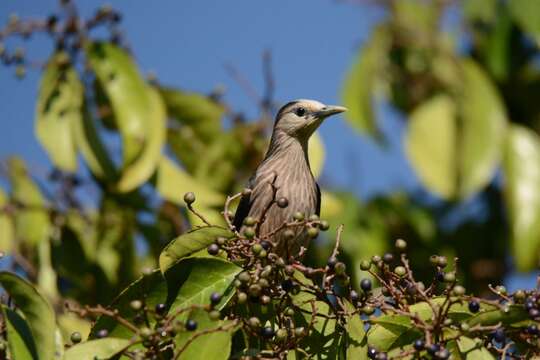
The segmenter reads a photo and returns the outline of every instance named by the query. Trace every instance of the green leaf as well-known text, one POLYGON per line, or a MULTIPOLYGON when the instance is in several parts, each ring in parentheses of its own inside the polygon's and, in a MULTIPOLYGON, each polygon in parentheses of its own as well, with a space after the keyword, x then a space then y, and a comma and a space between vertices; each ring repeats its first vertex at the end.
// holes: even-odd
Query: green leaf
POLYGON ((68 349, 65 353, 64 360, 85 360, 108 359, 120 353, 130 345, 130 341, 126 339, 110 337, 106 338, 88 341, 76 345, 68 349))
POLYGON ((197 322, 197 331, 193 332, 180 332, 175 339, 176 348, 180 350, 191 338, 196 336, 197 332, 213 329, 223 326, 228 330, 214 332, 196 337, 179 356, 180 360, 202 359, 209 360, 228 360, 230 354, 232 342, 232 336, 236 328, 231 321, 214 321, 210 320, 206 312, 199 310, 195 310, 189 317, 197 322))
POLYGON ((503 160, 503 171, 505 180, 504 191, 504 196, 509 215, 511 233, 512 249, 518 271, 528 271, 536 268, 540 246, 540 194, 538 190, 540 186, 540 139, 536 133, 522 126, 514 125, 508 131, 503 160))
POLYGON ((14 247, 15 235, 15 230, 13 220, 4 209, 9 203, 6 193, 0 187, 0 251, 4 252, 4 254, 9 254, 14 247))
POLYGON ((361 50, 358 54, 345 80, 342 91, 342 103, 349 109, 343 116, 348 120, 352 127, 363 133, 371 135, 377 135, 377 129, 373 98, 379 84, 381 73, 386 65, 386 57, 389 50, 391 37, 386 27, 379 27, 373 33, 370 40, 361 50))
POLYGON ((224 107, 210 98, 197 93, 187 92, 177 89, 162 87, 159 89, 167 108, 167 112, 170 117, 180 122, 183 126, 187 126, 191 128, 197 137, 203 140, 203 142, 207 143, 220 135, 221 131, 221 125, 220 121, 225 111, 224 107))
POLYGON ((86 163, 93 175, 100 179, 105 180, 114 181, 117 176, 115 167, 107 152, 105 145, 101 139, 87 105, 85 101, 82 111, 83 115, 80 120, 74 123, 73 132, 76 145, 86 163))
POLYGON ((519 305, 513 305, 509 306, 508 311, 502 311, 497 308, 493 308, 487 307, 483 303, 483 311, 480 312, 471 317, 466 322, 471 326, 479 325, 486 326, 497 325, 495 324, 501 323, 505 325, 514 325, 528 319, 528 314, 525 310, 523 306, 519 305))
POLYGON ((3 305, 1 306, 4 321, 6 326, 8 346, 11 356, 13 360, 24 359, 39 359, 37 349, 30 329, 24 318, 20 316, 17 312, 3 305))
POLYGON ((77 153, 73 133, 74 124, 81 121, 83 97, 83 87, 78 77, 76 70, 68 64, 68 56, 64 53, 57 53, 49 60, 42 78, 37 103, 35 130, 37 139, 47 151, 53 163, 60 169, 71 172, 75 172, 77 168, 77 153))
POLYGON ((511 14, 522 30, 530 35, 537 45, 539 44, 540 40, 540 4, 538 1, 522 0, 508 0, 508 6, 511 14))
POLYGON ((493 360, 496 358, 483 346, 475 344, 477 343, 473 339, 463 336, 462 336, 457 339, 457 344, 460 352, 464 355, 464 359, 469 360, 493 360))
POLYGON ((325 156, 325 150, 323 141, 318 132, 315 132, 310 138, 308 144, 308 156, 312 173, 315 178, 317 178, 321 175, 323 168, 325 156))
POLYGON ((147 141, 143 150, 138 159, 125 168, 118 183, 117 187, 120 192, 128 192, 136 188, 150 178, 156 169, 160 159, 162 149, 166 139, 166 116, 164 104, 157 90, 149 86, 147 90, 150 99, 148 113, 149 119, 147 119, 151 125, 148 130, 147 141))
POLYGON ((123 164, 125 168, 139 157, 145 146, 150 130, 153 125, 150 121, 152 115, 150 111, 151 107, 151 100, 147 89, 147 85, 138 70, 135 64, 126 52, 112 43, 90 43, 85 49, 89 63, 111 105, 115 120, 122 137, 123 155, 123 164))
POLYGON ((12 273, 6 272, 0 272, 0 283, 9 296, 13 299, 18 308, 24 316, 32 334, 37 349, 39 349, 39 359, 44 360, 48 360, 53 359, 55 350, 55 334, 54 329, 56 328, 54 312, 52 307, 42 295, 27 281, 12 273))
POLYGON ((13 201, 23 207, 17 210, 14 217, 16 237, 20 240, 34 246, 43 241, 47 241, 51 231, 51 227, 48 214, 46 202, 41 193, 38 187, 33 181, 27 172, 24 162, 20 158, 14 157, 9 159, 8 165, 10 182, 12 191, 11 196, 13 201))
POLYGON ((410 162, 423 184, 430 190, 444 198, 452 198, 456 192, 456 160, 455 156, 456 136, 455 105, 449 97, 444 95, 440 95, 421 104, 410 116, 408 129, 405 140, 405 150, 410 162))
POLYGON ((459 197, 463 199, 467 198, 486 185, 492 178, 500 160, 506 126, 506 116, 504 107, 495 87, 480 67, 473 60, 464 60, 462 64, 463 78, 463 91, 460 98, 460 112, 462 125, 461 132, 459 148, 455 150, 459 156, 459 197))
POLYGON ((169 312, 171 313, 178 309, 185 308, 195 304, 210 305, 210 295, 214 292, 224 295, 219 308, 225 305, 233 294, 231 290, 231 286, 236 276, 242 269, 228 261, 217 258, 197 258, 193 257, 182 260, 172 267, 169 268, 164 274, 168 284, 169 299, 168 303, 171 303, 169 312))
POLYGON ((191 231, 180 236, 170 242, 164 249, 160 255, 159 260, 160 270, 164 273, 181 259, 192 255, 198 251, 204 249, 214 242, 218 236, 229 237, 232 235, 230 231, 226 229, 217 227, 204 227, 191 231))
POLYGON ((199 181, 195 179, 165 156, 162 156, 157 171, 157 181, 156 186, 157 190, 162 197, 177 204, 184 205, 183 198, 186 192, 194 192, 197 200, 193 206, 216 206, 223 205, 225 199, 223 195, 211 189, 199 181))
MULTIPOLYGON (((359 313, 346 316, 345 332, 347 336, 347 343, 346 356, 350 359, 367 360, 367 339, 364 327, 364 323, 360 317, 359 313)), ((346 305, 348 311, 354 311, 355 309, 353 305, 347 302, 346 305)))
POLYGON ((422 334, 414 325, 409 317, 398 315, 391 315, 376 319, 376 324, 370 328, 368 334, 369 344, 381 351, 387 351, 393 348, 403 346, 411 343, 416 339, 422 336, 422 334))
POLYGON ((465 16, 470 22, 477 21, 481 21, 489 23, 495 19, 497 15, 497 0, 467 0, 464 2, 463 11, 465 16))

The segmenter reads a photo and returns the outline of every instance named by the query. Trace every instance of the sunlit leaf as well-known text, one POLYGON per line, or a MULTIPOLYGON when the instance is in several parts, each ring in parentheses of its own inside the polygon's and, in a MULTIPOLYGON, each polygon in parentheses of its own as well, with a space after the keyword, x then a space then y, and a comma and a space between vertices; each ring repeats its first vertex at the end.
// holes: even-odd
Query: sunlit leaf
POLYGON ((492 178, 500 159, 506 125, 506 117, 505 110, 496 89, 481 68, 474 61, 462 61, 463 81, 463 92, 460 99, 460 111, 462 126, 460 132, 459 149, 454 149, 459 155, 459 198, 467 198, 486 185, 492 178))
POLYGON ((12 273, 6 272, 0 272, 0 283, 9 296, 13 299, 18 308, 23 315, 33 336, 33 340, 39 352, 39 359, 49 360, 53 358, 55 349, 55 336, 54 329, 56 328, 54 311, 52 307, 42 295, 27 281, 12 273))
POLYGON ((472 339, 465 336, 462 336, 457 339, 457 344, 460 351, 464 356, 463 358, 467 360, 493 360, 496 358, 483 346, 478 344, 472 339))
POLYGON ((315 178, 317 178, 321 175, 323 168, 325 156, 325 151, 324 144, 320 135, 317 131, 310 137, 308 144, 308 154, 311 170, 315 178))
POLYGON ((127 192, 133 190, 150 178, 154 172, 159 162, 161 156, 161 152, 166 138, 166 116, 164 104, 158 92, 153 87, 148 87, 147 91, 150 98, 148 113, 149 119, 146 120, 152 125, 148 128, 147 140, 140 156, 131 164, 126 167, 123 171, 117 187, 120 192, 127 192))
POLYGON ((111 337, 101 339, 93 340, 78 344, 68 349, 65 353, 64 360, 85 360, 108 359, 121 352, 129 346, 130 340, 111 337))
POLYGON ((13 359, 39 359, 38 352, 30 329, 24 318, 15 311, 3 305, 1 305, 3 318, 6 327, 8 346, 11 355, 13 359))
POLYGON ((455 105, 449 97, 441 95, 421 104, 410 116, 409 126, 405 140, 405 149, 409 160, 423 184, 429 189, 444 198, 451 198, 456 193, 456 156, 455 152, 456 140, 456 123, 455 119, 456 113, 455 105))
POLYGON ((110 43, 91 43, 85 48, 88 60, 92 69, 95 73, 111 105, 115 120, 122 137, 123 157, 123 165, 126 166, 132 163, 141 153, 146 143, 150 130, 153 125, 150 121, 151 117, 149 110, 152 106, 146 83, 140 74, 134 62, 125 51, 110 43))
POLYGON ((71 65, 67 63, 68 59, 66 53, 56 53, 49 61, 45 69, 42 79, 37 103, 35 129, 37 139, 46 150, 54 164, 62 170, 73 172, 77 170, 77 153, 73 135, 74 124, 81 121, 83 97, 83 88, 76 71, 71 65))
POLYGON ((230 231, 226 229, 218 227, 203 227, 183 234, 170 242, 163 250, 159 258, 159 263, 161 271, 164 273, 172 266, 183 258, 191 255, 207 247, 211 244, 214 243, 217 237, 229 237, 232 235, 230 231))
POLYGON ((14 201, 21 206, 16 210, 14 218, 15 226, 15 232, 18 239, 31 245, 36 245, 42 241, 46 241, 50 234, 51 228, 47 208, 47 204, 38 187, 33 181, 29 175, 23 161, 19 158, 14 157, 9 160, 9 175, 11 186, 11 196, 14 201))
POLYGON ((509 0, 508 5, 510 12, 523 31, 529 34, 538 46, 540 43, 540 2, 527 0, 509 0))
POLYGON ((504 191, 510 222, 512 249, 518 269, 523 272, 536 268, 540 246, 540 193, 537 189, 540 189, 540 139, 536 133, 524 127, 513 125, 507 133, 507 140, 503 160, 503 169, 505 180, 504 191))
POLYGON ((204 206, 218 206, 224 203, 224 196, 211 189, 203 183, 195 179, 165 156, 162 156, 157 172, 157 181, 156 188, 162 197, 177 204, 184 205, 183 198, 186 192, 194 192, 196 196, 195 208, 199 205, 204 206))
POLYGON ((347 302, 346 304, 348 311, 352 311, 352 314, 346 317, 346 324, 344 328, 347 335, 347 347, 346 352, 347 358, 353 359, 364 360, 368 360, 367 351, 367 339, 364 327, 364 323, 355 309, 353 305, 347 302))
POLYGON ((9 203, 8 198, 5 192, 0 187, 0 249, 4 254, 8 254, 12 249, 14 245, 15 235, 15 231, 14 226, 13 219, 7 214, 6 207, 9 203))
POLYGON ((381 73, 384 68, 386 58, 390 43, 390 37, 387 29, 383 27, 379 27, 374 32, 370 40, 359 52, 345 80, 342 91, 342 102, 349 110, 343 114, 353 127, 362 133, 373 135, 377 134, 377 129, 374 105, 374 97, 381 73))

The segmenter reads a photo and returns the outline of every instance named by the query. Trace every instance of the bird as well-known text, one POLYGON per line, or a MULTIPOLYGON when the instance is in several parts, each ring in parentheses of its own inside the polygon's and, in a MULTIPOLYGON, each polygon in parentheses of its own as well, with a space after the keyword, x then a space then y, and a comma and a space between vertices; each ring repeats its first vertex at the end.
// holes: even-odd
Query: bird
POLYGON ((281 107, 276 116, 269 145, 265 156, 247 183, 247 191, 244 191, 233 220, 234 228, 240 232, 245 229, 244 220, 249 217, 254 220, 258 227, 259 239, 269 238, 273 246, 272 252, 286 260, 299 254, 301 247, 308 247, 309 237, 304 227, 292 228, 294 236, 291 237, 291 232, 286 233, 283 224, 292 221, 295 213, 302 213, 306 218, 314 214, 320 217, 321 199, 320 189, 312 173, 308 156, 308 140, 327 117, 347 111, 344 106, 326 105, 318 101, 305 99, 298 99, 287 103, 281 107))

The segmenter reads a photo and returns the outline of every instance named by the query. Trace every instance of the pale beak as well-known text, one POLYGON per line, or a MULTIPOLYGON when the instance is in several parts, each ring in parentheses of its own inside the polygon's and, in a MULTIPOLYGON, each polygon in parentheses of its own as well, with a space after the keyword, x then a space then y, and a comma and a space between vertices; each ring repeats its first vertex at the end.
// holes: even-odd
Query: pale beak
POLYGON ((347 111, 348 109, 342 106, 328 105, 319 110, 316 114, 318 118, 325 118, 333 115, 347 111))

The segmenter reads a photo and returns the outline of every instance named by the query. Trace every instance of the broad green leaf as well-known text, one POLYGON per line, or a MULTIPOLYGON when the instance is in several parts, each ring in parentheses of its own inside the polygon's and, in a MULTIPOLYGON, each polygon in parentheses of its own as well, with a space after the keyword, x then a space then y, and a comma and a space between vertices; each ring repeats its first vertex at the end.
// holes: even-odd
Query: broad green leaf
POLYGON ((151 117, 151 101, 146 84, 133 61, 125 51, 110 43, 90 43, 85 49, 89 63, 111 105, 115 120, 122 137, 123 157, 123 164, 125 168, 137 159, 145 147, 150 130, 153 125, 150 121, 151 117))
POLYGON ((224 107, 210 98, 197 93, 193 93, 171 88, 161 87, 160 92, 166 105, 168 116, 178 121, 184 126, 189 126, 195 135, 206 143, 219 136, 221 132, 221 125, 220 121, 225 112, 224 107))
POLYGON ((194 192, 196 196, 195 209, 198 205, 203 206, 216 206, 223 205, 225 200, 224 196, 206 186, 206 185, 195 179, 165 156, 162 156, 157 171, 157 179, 156 188, 162 197, 177 204, 184 205, 183 198, 186 192, 194 192))
POLYGON ((481 21, 489 23, 495 19, 497 15, 497 0, 465 0, 463 7, 463 11, 466 18, 470 21, 481 21))
POLYGON ((98 178, 113 181, 117 176, 115 167, 110 157, 108 156, 106 148, 96 128, 95 121, 92 117, 85 102, 82 111, 83 115, 80 120, 74 123, 73 132, 76 145, 92 174, 98 178))
POLYGON ((412 343, 416 339, 422 336, 420 330, 415 327, 410 318, 400 315, 391 315, 378 318, 375 325, 371 327, 368 333, 369 344, 381 351, 387 351, 397 347, 412 343))
POLYGON ((224 295, 219 309, 226 304, 233 294, 230 288, 236 276, 242 269, 228 261, 217 258, 197 258, 193 257, 182 260, 172 267, 167 270, 164 275, 169 285, 168 289, 169 293, 170 313, 174 312, 175 310, 188 307, 194 304, 210 304, 210 295, 214 292, 224 295))
POLYGON ((108 359, 120 353, 130 346, 130 340, 111 337, 101 339, 93 340, 78 344, 68 349, 65 353, 64 360, 85 360, 108 359))
POLYGON ((504 107, 495 87, 479 66, 471 60, 462 61, 463 80, 463 91, 459 102, 462 126, 460 130, 461 136, 457 139, 459 148, 455 150, 459 157, 459 176, 459 197, 463 199, 468 197, 486 185, 492 178, 500 159, 506 125, 506 116, 504 107))
POLYGON ((81 334, 83 342, 87 339, 91 329, 91 323, 87 320, 80 317, 79 316, 69 312, 57 315, 58 325, 62 335, 65 339, 69 339, 73 332, 78 332, 81 334))
POLYGON ((482 303, 482 311, 467 319, 467 323, 471 326, 479 325, 486 326, 495 325, 499 323, 506 325, 513 325, 518 324, 523 321, 528 319, 528 314, 522 306, 518 305, 511 305, 507 312, 501 310, 497 308, 487 307, 482 303))
MULTIPOLYGON (((131 301, 137 299, 143 301, 148 307, 153 308, 159 303, 165 303, 167 299, 167 285, 160 271, 156 270, 150 274, 143 276, 131 284, 119 294, 117 298, 111 303, 110 307, 118 310, 120 315, 126 319, 131 320, 135 317, 136 313, 130 306, 131 301)), ((105 316, 100 316, 92 328, 89 338, 93 340, 99 330, 104 329, 108 330, 110 336, 117 338, 128 339, 132 338, 133 334, 129 329, 120 324, 115 320, 105 316)))
POLYGON ((13 220, 7 213, 4 209, 9 203, 8 198, 5 192, 0 187, 0 251, 5 254, 9 254, 13 248, 15 239, 15 232, 13 220))
POLYGON ((163 274, 176 263, 182 259, 191 255, 200 250, 204 249, 215 241, 218 236, 229 237, 232 235, 230 231, 226 229, 217 227, 204 227, 189 232, 182 235, 173 240, 165 247, 160 255, 159 260, 160 268, 163 274))
POLYGON ((54 357, 55 347, 55 334, 54 329, 56 328, 54 311, 52 307, 42 295, 27 281, 12 273, 6 272, 0 272, 0 283, 6 292, 14 301, 18 308, 24 316, 32 334, 36 347, 39 351, 39 360, 49 360, 54 357))
POLYGON ((77 168, 77 153, 73 133, 74 124, 82 120, 83 87, 74 68, 68 63, 69 59, 65 53, 56 53, 49 61, 45 69, 42 79, 37 103, 35 129, 37 139, 45 149, 54 164, 60 169, 71 172, 75 172, 77 168))
POLYGON ((377 130, 376 119, 374 105, 374 96, 377 90, 380 80, 381 73, 385 66, 386 59, 390 44, 390 35, 387 29, 383 27, 379 27, 373 33, 370 40, 359 52, 344 82, 342 93, 342 103, 349 109, 343 116, 348 120, 352 127, 363 133, 371 135, 377 135, 377 130))
POLYGON ((456 112, 455 105, 449 97, 440 95, 421 104, 411 115, 405 141, 405 150, 412 166, 423 184, 430 190, 444 198, 452 198, 456 192, 456 156, 455 152, 456 140, 456 122, 455 118, 456 112))
POLYGON ((317 131, 310 137, 308 144, 308 156, 312 173, 315 178, 317 178, 321 175, 323 168, 325 156, 325 151, 324 144, 320 135, 317 131))
POLYGON ((16 238, 31 245, 36 245, 41 242, 47 240, 50 235, 51 227, 48 214, 46 202, 39 189, 28 174, 25 164, 20 158, 14 157, 9 159, 9 174, 12 192, 11 196, 13 201, 23 206, 17 210, 14 217, 16 238))
POLYGON ((124 169, 120 178, 117 187, 120 192, 128 192, 135 189, 149 179, 154 172, 159 162, 161 155, 161 151, 165 142, 166 136, 166 116, 164 104, 157 90, 149 86, 146 90, 150 99, 148 113, 149 119, 146 120, 152 125, 148 128, 147 141, 142 152, 138 158, 124 169))
POLYGON ((2 306, 3 319, 6 326, 8 347, 12 360, 25 359, 39 359, 38 352, 30 329, 24 318, 20 316, 17 312, 3 305, 2 306))
POLYGON ((39 269, 37 279, 37 285, 42 294, 54 303, 58 300, 59 296, 57 284, 57 275, 55 270, 52 265, 51 258, 51 242, 47 241, 42 241, 37 246, 37 250, 39 262, 39 269))
MULTIPOLYGON (((198 322, 197 331, 215 329, 223 325, 229 330, 214 332, 198 337, 188 345, 178 358, 182 360, 200 359, 211 360, 228 360, 230 354, 232 342, 232 335, 237 328, 229 321, 211 321, 205 311, 198 310, 190 314, 190 318, 198 322)), ((179 333, 175 338, 176 350, 181 348, 198 332, 184 332, 179 333)))
POLYGON ((531 36, 537 45, 537 47, 540 43, 540 2, 528 0, 509 0, 508 5, 510 12, 515 20, 517 22, 524 32, 531 36))
POLYGON ((536 267, 540 245, 540 194, 538 190, 540 186, 540 139, 536 133, 524 127, 514 125, 509 129, 503 159, 503 171, 505 180, 504 191, 505 200, 509 215, 511 235, 511 244, 517 268, 521 271, 529 271, 536 267))
MULTIPOLYGON (((346 317, 345 332, 347 336, 347 343, 346 354, 349 359, 367 360, 367 347, 368 347, 366 334, 364 328, 364 323, 360 317, 360 314, 356 313, 357 314, 350 315, 346 317)), ((353 305, 347 302, 346 305, 348 311, 354 311, 355 309, 353 305)))
POLYGON ((467 360, 493 360, 496 358, 483 346, 478 346, 476 342, 472 339, 464 336, 460 336, 457 340, 457 345, 461 354, 464 354, 463 358, 467 360))

